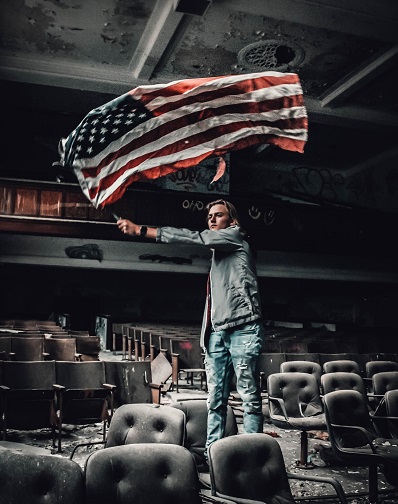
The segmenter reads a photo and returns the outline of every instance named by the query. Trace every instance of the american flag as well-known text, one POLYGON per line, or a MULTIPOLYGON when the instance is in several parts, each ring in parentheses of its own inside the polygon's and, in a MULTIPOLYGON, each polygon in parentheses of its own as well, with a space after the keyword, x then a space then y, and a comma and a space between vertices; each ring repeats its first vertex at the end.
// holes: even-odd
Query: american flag
POLYGON ((68 137, 60 140, 60 165, 74 170, 83 192, 96 208, 113 203, 122 197, 128 186, 134 182, 155 179, 176 171, 196 165, 210 156, 221 156, 229 151, 248 147, 257 144, 269 143, 291 151, 302 152, 307 139, 308 121, 299 76, 294 73, 264 72, 248 74, 181 80, 169 83, 140 86, 121 96, 91 111, 68 137))

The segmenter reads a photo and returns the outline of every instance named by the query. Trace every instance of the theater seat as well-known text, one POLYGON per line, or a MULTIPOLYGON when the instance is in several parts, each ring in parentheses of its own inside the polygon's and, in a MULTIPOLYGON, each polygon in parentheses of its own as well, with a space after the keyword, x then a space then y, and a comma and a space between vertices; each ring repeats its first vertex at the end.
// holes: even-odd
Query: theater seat
POLYGON ((105 446, 106 448, 125 444, 140 443, 168 443, 184 445, 186 424, 184 412, 164 405, 150 404, 136 404, 128 404, 120 406, 115 412, 109 427, 105 446))
POLYGON ((300 458, 296 463, 305 469, 313 466, 308 460, 308 431, 317 430, 326 431, 326 426, 318 381, 314 375, 310 373, 289 372, 271 374, 268 378, 267 386, 268 394, 270 417, 272 423, 276 426, 282 429, 299 430, 301 435, 300 450, 300 458))
POLYGON ((0 502, 10 504, 37 504, 41 503, 52 504, 85 504, 85 488, 83 472, 80 466, 75 462, 66 458, 53 455, 41 455, 30 453, 20 453, 0 447, 0 502))
MULTIPOLYGON (((334 478, 293 474, 286 471, 283 455, 278 440, 264 434, 241 434, 216 441, 209 448, 209 461, 211 485, 211 493, 213 497, 224 498, 240 504, 260 504, 260 502, 270 504, 295 504, 289 483, 291 479, 312 482, 317 485, 322 484, 332 485, 341 504, 346 504, 347 501, 341 484, 334 478)), ((337 497, 334 495, 324 495, 323 497, 337 497)))
POLYGON ((119 446, 97 451, 91 454, 87 459, 85 465, 86 497, 86 504, 122 504, 129 503, 152 504, 203 504, 200 495, 198 474, 191 454, 187 449, 179 445, 158 443, 142 443, 119 446))
POLYGON ((94 442, 80 443, 74 447, 71 456, 73 458, 77 450, 84 446, 94 445, 92 444, 102 445, 107 448, 128 444, 143 443, 156 443, 184 445, 186 432, 186 418, 184 413, 177 409, 164 405, 140 403, 125 404, 116 409, 109 426, 106 440, 94 442))

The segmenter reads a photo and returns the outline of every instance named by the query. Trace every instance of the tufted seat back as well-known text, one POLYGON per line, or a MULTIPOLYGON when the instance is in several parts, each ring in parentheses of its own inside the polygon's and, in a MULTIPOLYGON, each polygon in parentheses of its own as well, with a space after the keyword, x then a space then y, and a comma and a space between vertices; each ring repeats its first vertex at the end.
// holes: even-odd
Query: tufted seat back
POLYGON ((152 404, 136 403, 134 404, 126 404, 119 407, 114 414, 109 427, 105 448, 121 445, 136 443, 170 443, 180 445, 184 445, 186 424, 184 412, 164 405, 152 404))
POLYGON ((268 504, 293 504, 294 502, 290 488, 283 457, 279 444, 274 438, 263 434, 240 434, 240 435, 222 439, 213 443, 209 448, 209 463, 212 489, 216 496, 222 495, 227 496, 232 500, 236 497, 264 502, 268 504))
POLYGON ((120 504, 124 503, 157 504, 201 504, 198 475, 192 456, 187 449, 179 445, 158 443, 141 443, 114 447, 94 452, 87 458, 85 466, 86 492, 86 504, 120 504))
POLYGON ((323 369, 324 373, 345 372, 355 373, 361 376, 361 372, 360 365, 356 361, 348 359, 342 359, 338 360, 328 361, 323 364, 323 369))
POLYGON ((77 463, 67 458, 50 455, 40 455, 29 453, 18 453, 12 450, 0 448, 0 502, 9 503, 39 504, 43 503, 54 504, 84 504, 84 482, 83 471, 77 463))
POLYGON ((366 398, 367 394, 366 387, 361 376, 353 372, 345 371, 324 373, 321 378, 321 385, 323 394, 326 394, 335 390, 356 390, 365 396, 366 398))
POLYGON ((391 371, 398 371, 398 362, 386 360, 375 360, 366 362, 365 366, 366 372, 366 376, 371 379, 373 375, 380 372, 391 371))
MULTIPOLYGON (((287 372, 285 373, 276 373, 269 376, 268 381, 268 390, 269 396, 282 400, 284 405, 285 411, 288 418, 302 418, 309 417, 323 413, 323 408, 319 393, 318 383, 315 377, 311 373, 293 372, 287 372)), ((284 412, 281 407, 281 402, 275 401, 270 401, 270 413, 274 418, 278 416, 284 417, 284 412)))
POLYGON ((302 361, 298 360, 296 361, 286 361, 281 363, 280 370, 282 372, 296 372, 309 373, 315 376, 320 385, 320 379, 322 372, 322 368, 320 364, 316 362, 306 361, 302 361))
POLYGON ((375 373, 372 377, 373 393, 376 395, 383 395, 389 390, 393 390, 398 389, 398 371, 386 371, 375 373))

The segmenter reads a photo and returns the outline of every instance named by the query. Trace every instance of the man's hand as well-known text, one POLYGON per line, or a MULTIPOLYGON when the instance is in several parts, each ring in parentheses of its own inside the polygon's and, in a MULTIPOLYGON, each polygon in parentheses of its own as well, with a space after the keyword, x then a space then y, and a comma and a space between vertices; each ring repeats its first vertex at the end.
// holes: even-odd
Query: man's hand
POLYGON ((141 226, 136 224, 131 221, 127 219, 118 219, 117 224, 118 227, 122 233, 132 236, 139 236, 140 232, 141 226))
POLYGON ((133 236, 139 236, 151 239, 156 240, 157 236, 157 227, 150 227, 138 225, 127 219, 118 218, 117 225, 121 232, 128 235, 133 236), (140 233, 142 229, 143 233, 140 233))

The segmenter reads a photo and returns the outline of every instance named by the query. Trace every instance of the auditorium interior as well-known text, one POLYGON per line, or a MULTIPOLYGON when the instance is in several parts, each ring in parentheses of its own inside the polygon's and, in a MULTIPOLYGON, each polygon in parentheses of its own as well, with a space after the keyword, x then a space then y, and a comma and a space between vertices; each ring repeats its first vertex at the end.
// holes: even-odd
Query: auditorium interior
POLYGON ((198 246, 164 245, 144 238, 124 236, 117 228, 115 214, 147 226, 172 226, 200 230, 206 228, 205 205, 220 197, 235 203, 245 229, 254 244, 266 338, 264 354, 311 356, 325 354, 366 355, 368 359, 398 361, 398 144, 398 100, 395 83, 398 77, 398 12, 394 0, 250 0, 32 0, 21 2, 2 0, 0 7, 0 83, 3 99, 2 157, 0 172, 0 319, 5 328, 10 321, 58 322, 65 329, 100 337, 99 355, 130 362, 146 359, 124 327, 199 327, 202 319, 211 253, 198 246), (205 77, 259 72, 291 72, 299 75, 308 117, 308 140, 302 153, 289 151, 265 143, 226 153, 226 173, 212 184, 218 161, 216 157, 156 180, 131 184, 120 199, 102 208, 94 208, 83 193, 75 173, 59 164, 59 145, 90 111, 138 86, 205 77))

